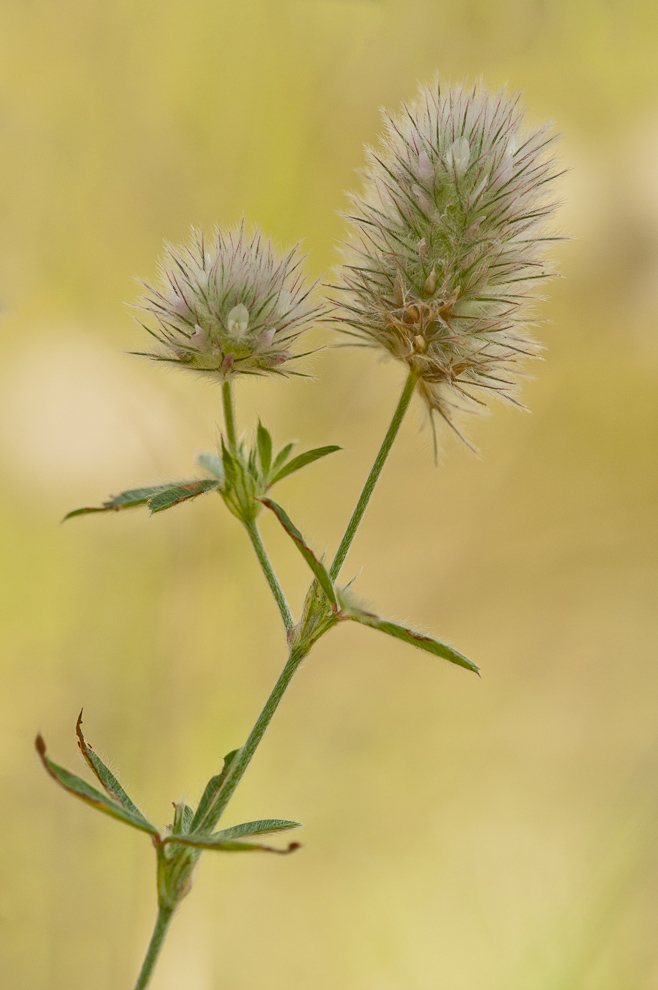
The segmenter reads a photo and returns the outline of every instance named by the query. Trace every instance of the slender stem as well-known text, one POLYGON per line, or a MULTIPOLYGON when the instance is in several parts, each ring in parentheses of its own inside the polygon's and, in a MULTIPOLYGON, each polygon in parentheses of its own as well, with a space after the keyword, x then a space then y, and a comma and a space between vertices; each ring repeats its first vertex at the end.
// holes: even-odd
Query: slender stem
POLYGON ((215 826, 247 768, 281 700, 294 674, 308 651, 308 647, 300 647, 292 650, 286 664, 253 727, 247 740, 238 753, 221 788, 201 821, 195 824, 195 830, 208 831, 215 826))
POLYGON ((270 561, 255 520, 251 520, 244 523, 267 581, 275 599, 287 632, 293 628, 294 622, 287 600, 270 561))
POLYGON ((174 908, 170 905, 160 904, 156 921, 145 959, 135 986, 134 990, 145 990, 149 983, 174 912, 174 908))
POLYGON ((229 449, 232 451, 236 449, 237 443, 231 381, 223 381, 222 388, 222 393, 224 416, 229 449))
POLYGON ((330 569, 330 574, 333 580, 337 578, 348 552, 392 446, 410 402, 417 380, 413 372, 410 372, 391 422, 360 496, 330 569))

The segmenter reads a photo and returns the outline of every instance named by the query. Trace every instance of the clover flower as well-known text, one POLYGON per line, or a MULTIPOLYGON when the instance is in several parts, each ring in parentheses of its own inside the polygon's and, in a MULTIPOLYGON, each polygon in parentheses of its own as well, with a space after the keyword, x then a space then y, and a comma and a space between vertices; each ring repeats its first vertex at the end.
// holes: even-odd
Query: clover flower
POLYGON ((290 346, 322 310, 309 299, 313 287, 306 279, 303 269, 304 258, 296 247, 281 255, 256 227, 248 234, 243 224, 226 232, 216 227, 208 240, 202 231, 192 228, 191 243, 183 246, 168 245, 159 266, 160 284, 157 288, 145 285, 148 294, 140 299, 139 306, 157 319, 157 330, 143 327, 166 347, 164 353, 147 354, 155 360, 172 362, 195 371, 209 373, 225 380, 239 374, 301 374, 286 367, 289 362, 302 355, 292 353, 290 346))
POLYGON ((439 413, 452 427, 455 409, 477 410, 487 392, 515 401, 514 365, 537 350, 527 331, 528 308, 535 285, 552 273, 543 258, 551 237, 546 224, 556 205, 546 197, 547 185, 557 177, 555 162, 548 151, 555 138, 548 127, 525 131, 518 97, 488 92, 479 85, 442 92, 439 85, 421 88, 417 99, 396 116, 384 112, 385 130, 379 149, 367 148, 368 163, 362 194, 352 196, 351 229, 338 289, 345 328, 363 344, 383 348, 416 373, 419 390, 431 414, 439 413))

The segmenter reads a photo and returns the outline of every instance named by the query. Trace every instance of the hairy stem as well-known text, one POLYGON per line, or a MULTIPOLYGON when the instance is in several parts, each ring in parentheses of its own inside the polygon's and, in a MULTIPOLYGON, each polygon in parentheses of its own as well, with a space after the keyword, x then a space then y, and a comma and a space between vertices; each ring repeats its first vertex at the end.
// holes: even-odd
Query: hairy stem
POLYGON ((293 628, 294 622, 287 600, 270 561, 255 520, 250 520, 244 523, 263 571, 277 604, 287 633, 293 628))
POLYGON ((299 646, 291 651, 287 662, 261 712, 247 740, 234 759, 223 785, 201 821, 196 824, 197 831, 207 831, 214 828, 246 770, 285 692, 292 678, 308 651, 308 647, 299 646))
POLYGON ((149 946, 137 981, 134 990, 145 990, 149 983, 157 960, 165 939, 174 911, 172 906, 160 903, 158 914, 149 946))
POLYGON ((369 474, 330 569, 330 574, 333 580, 337 578, 358 529, 360 523, 407 410, 418 378, 410 372, 388 430, 369 474))
POLYGON ((224 417, 229 449, 232 451, 236 450, 237 442, 233 404, 232 386, 230 381, 224 381, 222 385, 222 394, 224 417))

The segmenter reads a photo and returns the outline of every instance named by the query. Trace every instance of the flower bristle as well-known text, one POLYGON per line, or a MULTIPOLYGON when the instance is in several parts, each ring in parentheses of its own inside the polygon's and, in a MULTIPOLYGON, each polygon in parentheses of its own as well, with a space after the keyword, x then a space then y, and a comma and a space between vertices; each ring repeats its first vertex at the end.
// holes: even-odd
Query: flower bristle
POLYGON ((350 235, 343 247, 345 259, 336 288, 342 330, 361 344, 382 348, 413 371, 431 415, 437 413, 454 428, 456 410, 476 411, 486 405, 482 398, 491 394, 517 402, 515 374, 519 361, 538 352, 527 325, 535 286, 553 273, 545 258, 546 247, 554 240, 548 225, 556 205, 547 196, 547 187, 559 174, 550 149, 556 138, 549 126, 525 131, 518 97, 511 97, 503 90, 491 94, 480 85, 442 90, 438 83, 421 87, 418 98, 395 115, 384 112, 385 132, 377 149, 369 148, 362 192, 351 196, 350 235))
POLYGON ((157 320, 157 328, 145 327, 164 347, 163 351, 146 355, 156 360, 170 362, 226 380, 240 374, 301 374, 286 367, 296 356, 290 349, 294 342, 324 310, 310 298, 315 285, 308 282, 304 270, 305 257, 297 245, 283 254, 255 227, 247 232, 244 222, 237 227, 226 231, 216 227, 208 237, 201 230, 192 228, 190 243, 181 246, 165 245, 165 253, 158 267, 159 287, 145 285, 146 293, 139 301, 139 307, 157 320))

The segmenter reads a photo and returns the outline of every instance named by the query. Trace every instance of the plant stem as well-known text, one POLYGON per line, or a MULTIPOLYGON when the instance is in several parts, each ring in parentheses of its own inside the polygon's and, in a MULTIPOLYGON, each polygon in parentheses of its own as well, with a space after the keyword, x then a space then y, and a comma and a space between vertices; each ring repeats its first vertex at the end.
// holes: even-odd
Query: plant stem
POLYGON ((230 381, 224 381, 222 385, 222 391, 223 407, 226 431, 229 448, 232 452, 237 448, 237 442, 233 404, 232 387, 230 381))
POLYGON ((174 912, 173 906, 160 903, 158 914, 145 959, 137 981, 134 990, 145 990, 149 983, 174 912))
MULTIPOLYGON (((294 674, 309 651, 311 643, 296 643, 291 651, 285 666, 272 690, 245 743, 236 755, 220 788, 200 821, 193 823, 194 831, 211 831, 216 825, 248 767, 263 736, 294 674)), ((409 405, 417 380, 416 376, 410 372, 387 432, 364 486, 330 570, 333 580, 337 577, 351 545, 409 405)), ((264 573, 278 606, 287 632, 293 630, 294 624, 287 601, 271 564, 255 521, 250 519, 245 525, 264 573)), ((146 990, 175 909, 161 902, 153 934, 134 990, 146 990)), ((222 385, 224 415, 229 448, 235 451, 237 444, 231 387, 228 381, 222 385)))
POLYGON ((387 432, 362 491, 330 569, 330 576, 335 580, 338 576, 357 531, 360 523, 407 410, 418 378, 410 371, 400 399, 387 432))
POLYGON ((267 581, 275 599, 287 632, 293 628, 294 621, 283 590, 278 580, 268 556, 255 520, 249 520, 244 523, 267 581))
POLYGON ((287 662, 251 731, 247 740, 236 756, 223 785, 201 821, 194 825, 196 831, 208 831, 214 828, 246 770, 285 692, 292 678, 308 651, 308 647, 299 646, 291 651, 287 662))

